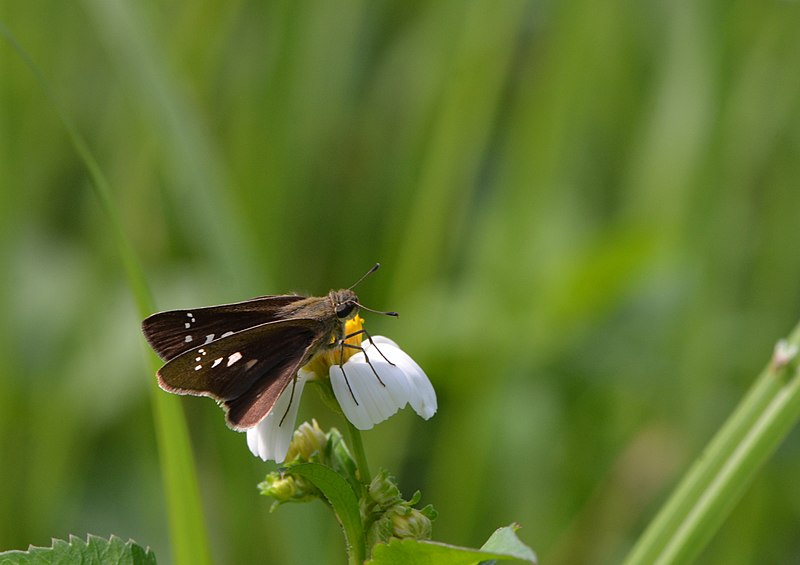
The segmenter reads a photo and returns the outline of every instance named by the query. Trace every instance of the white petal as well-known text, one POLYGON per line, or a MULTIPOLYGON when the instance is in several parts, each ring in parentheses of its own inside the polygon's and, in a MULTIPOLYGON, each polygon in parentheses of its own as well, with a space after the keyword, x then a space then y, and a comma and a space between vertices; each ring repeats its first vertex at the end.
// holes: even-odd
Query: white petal
POLYGON ((331 381, 334 393, 347 418, 359 429, 365 430, 386 419, 409 403, 420 416, 428 420, 436 412, 437 406, 435 391, 427 377, 420 367, 392 341, 382 336, 374 336, 375 345, 364 341, 365 352, 353 355, 344 365, 344 373, 338 365, 332 366, 330 370, 331 381), (372 367, 366 362, 368 357, 372 367), (375 376, 376 371, 381 381, 375 376))
POLYGON ((288 385, 265 418, 260 421, 255 427, 247 430, 247 443, 251 452, 265 461, 273 460, 277 463, 283 463, 292 438, 301 397, 304 385, 310 374, 302 369, 298 373, 294 389, 292 404, 287 413, 287 407, 292 396, 292 383, 288 385))
POLYGON ((332 365, 329 371, 331 383, 336 398, 343 412, 349 421, 359 430, 369 430, 373 425, 362 403, 354 399, 355 391, 351 394, 350 390, 348 387, 349 378, 346 380, 342 371, 339 365, 332 365))
POLYGON ((408 393, 407 379, 402 371, 381 359, 370 358, 374 372, 361 352, 350 358, 344 365, 344 371, 337 365, 331 366, 330 374, 333 391, 346 417, 359 429, 364 430, 372 428, 376 424, 383 421, 395 413, 407 403, 408 393))
POLYGON ((408 380, 409 388, 407 399, 417 414, 426 420, 431 418, 437 410, 438 406, 435 391, 426 374, 412 358, 399 348, 395 342, 383 336, 373 336, 374 346, 368 342, 365 349, 371 360, 382 353, 400 369, 402 370, 408 380), (381 353, 374 351, 376 346, 381 353))

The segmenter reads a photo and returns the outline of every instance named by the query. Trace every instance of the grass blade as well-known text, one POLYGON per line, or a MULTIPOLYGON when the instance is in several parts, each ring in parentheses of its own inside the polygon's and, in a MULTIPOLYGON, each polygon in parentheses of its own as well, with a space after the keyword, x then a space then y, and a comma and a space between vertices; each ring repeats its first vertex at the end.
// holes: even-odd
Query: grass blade
MULTIPOLYGON (((153 406, 163 485, 166 493, 172 546, 173 558, 176 564, 202 564, 211 562, 189 436, 181 406, 177 398, 161 393, 155 383, 155 379, 151 379, 151 399, 153 406)), ((32 72, 57 113, 69 136, 72 145, 89 172, 92 187, 109 221, 109 226, 140 316, 144 318, 155 310, 154 302, 140 265, 123 231, 109 185, 106 178, 87 145, 66 113, 62 111, 46 80, 22 47, 18 44, 9 30, 0 22, 0 32, 32 72)), ((150 355, 150 367, 153 374, 161 364, 155 355, 150 355)))
MULTIPOLYGON (((771 362, 762 372, 755 384, 694 465, 637 543, 625 561, 625 565, 638 565, 648 563, 686 563, 698 554, 723 521, 762 465, 792 428, 800 416, 800 376, 794 363, 778 371, 771 362)), ((800 326, 797 326, 788 341, 790 345, 800 345, 800 326)))

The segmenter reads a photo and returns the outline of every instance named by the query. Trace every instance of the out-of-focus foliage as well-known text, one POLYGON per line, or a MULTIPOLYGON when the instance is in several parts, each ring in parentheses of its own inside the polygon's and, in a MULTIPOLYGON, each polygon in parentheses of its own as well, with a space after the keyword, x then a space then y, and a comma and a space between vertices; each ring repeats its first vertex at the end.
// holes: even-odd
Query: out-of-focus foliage
MULTIPOLYGON (((682 472, 735 404, 800 311, 800 4, 793 2, 405 2, 169 2, 106 0, 43 2, 10 1, 0 4, 0 17, 47 77, 64 110, 74 118, 111 182, 126 231, 143 262, 160 308, 205 305, 294 290, 318 294, 351 284, 378 259, 385 267, 358 288, 365 305, 402 312, 399 320, 368 317, 370 332, 389 335, 425 367, 439 394, 440 411, 429 423, 402 413, 364 436, 371 464, 392 470, 406 493, 418 489, 439 511, 433 538, 466 547, 480 544, 499 523, 521 522, 520 536, 546 564, 611 563, 620 559, 682 472)), ((52 105, 17 55, 4 42, 0 47, 0 460, 0 549, 20 549, 71 534, 132 537, 167 561, 169 545, 148 395, 155 378, 145 369, 143 339, 108 226, 52 105)), ((250 455, 243 435, 228 430, 212 401, 186 399, 214 556, 219 563, 345 563, 342 534, 323 505, 287 505, 272 514, 255 486, 271 468, 250 455)), ((795 434, 777 453, 703 556, 704 563, 786 562, 798 554, 800 448, 795 434)), ((315 416, 325 428, 340 422, 309 393, 298 421, 315 416)))

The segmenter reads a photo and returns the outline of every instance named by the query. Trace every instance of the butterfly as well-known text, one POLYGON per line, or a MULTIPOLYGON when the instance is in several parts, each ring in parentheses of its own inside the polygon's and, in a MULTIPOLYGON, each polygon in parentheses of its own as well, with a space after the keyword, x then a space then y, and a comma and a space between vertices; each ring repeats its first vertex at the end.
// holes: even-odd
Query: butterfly
MULTIPOLYGON (((356 316, 362 307, 353 289, 354 285, 347 289, 333 290, 323 297, 310 297, 297 294, 264 296, 236 303, 194 309, 159 312, 148 317, 142 322, 142 331, 149 344, 166 363, 157 372, 159 386, 168 392, 184 395, 207 396, 216 400, 225 411, 227 425, 235 430, 244 430, 254 427, 270 412, 280 395, 295 379, 298 371, 316 355, 334 348, 361 347, 345 343, 345 339, 366 331, 362 329, 352 335, 345 335, 345 323, 356 316)), ((377 264, 355 284, 379 268, 377 264)), ((395 312, 370 311, 397 317, 395 312)))

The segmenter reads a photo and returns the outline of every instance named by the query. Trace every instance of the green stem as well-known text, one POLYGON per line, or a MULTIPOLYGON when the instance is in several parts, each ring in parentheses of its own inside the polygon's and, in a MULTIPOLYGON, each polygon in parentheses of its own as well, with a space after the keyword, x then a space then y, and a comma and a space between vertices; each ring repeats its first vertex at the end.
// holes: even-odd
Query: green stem
MULTIPOLYGON (((722 523, 758 470, 789 432, 800 417, 800 375, 794 360, 785 367, 776 369, 772 363, 768 364, 743 400, 697 460, 627 557, 624 565, 662 564, 685 563, 697 555, 722 523)), ((789 344, 800 345, 800 324, 788 339, 789 344)))
MULTIPOLYGON (((356 463, 358 471, 358 477, 362 484, 362 496, 371 481, 371 475, 369 469, 361 435, 359 430, 345 417, 345 421, 349 432, 350 440, 350 444, 356 463)), ((355 551, 348 551, 348 565, 358 565, 360 561, 355 551)))
POLYGON ((345 418, 346 423, 349 431, 351 448, 352 448, 358 470, 360 481, 361 479, 362 484, 367 485, 371 482, 371 476, 368 465, 360 432, 350 421, 345 418))

